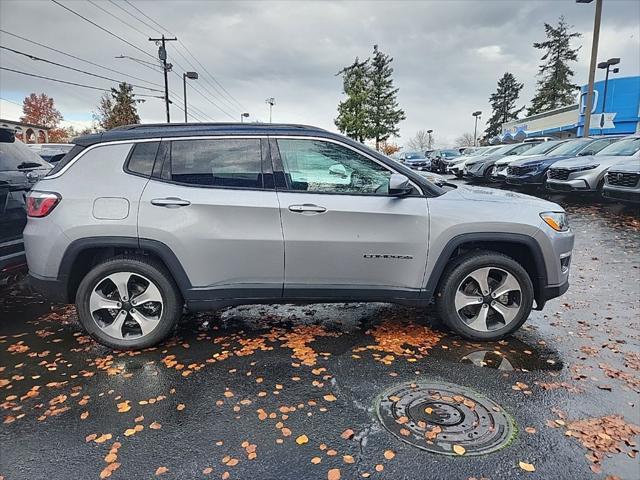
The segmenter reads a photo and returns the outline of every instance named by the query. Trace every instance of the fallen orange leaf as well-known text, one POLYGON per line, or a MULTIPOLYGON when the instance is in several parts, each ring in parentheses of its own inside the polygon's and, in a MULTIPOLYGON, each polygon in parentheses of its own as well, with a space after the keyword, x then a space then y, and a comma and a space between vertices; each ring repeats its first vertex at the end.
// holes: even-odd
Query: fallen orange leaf
POLYGON ((458 455, 464 455, 466 451, 465 448, 460 445, 453 445, 453 451, 458 455))
POLYGON ((340 469, 330 469, 327 474, 327 480, 340 480, 341 476, 341 474, 340 469))
POLYGON ((324 395, 323 399, 329 402, 332 402, 337 400, 335 396, 332 394, 331 394, 324 395))
POLYGON ((529 472, 533 472, 535 471, 535 467, 532 464, 520 461, 519 463, 519 467, 523 470, 529 472))
POLYGON ((167 472, 168 472, 168 468, 163 466, 159 466, 161 467, 158 467, 155 473, 156 476, 161 475, 167 472))
POLYGON ((384 458, 388 460, 390 460, 394 458, 396 453, 390 450, 386 450, 384 453, 384 458))
POLYGON ((307 436, 303 434, 296 438, 296 442, 298 445, 302 445, 308 443, 309 440, 307 436))

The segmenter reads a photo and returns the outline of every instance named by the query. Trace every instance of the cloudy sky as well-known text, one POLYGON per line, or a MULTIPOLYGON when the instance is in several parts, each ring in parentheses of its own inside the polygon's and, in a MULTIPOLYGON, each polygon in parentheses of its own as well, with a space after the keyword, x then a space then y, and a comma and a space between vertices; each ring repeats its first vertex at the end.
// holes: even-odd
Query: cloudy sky
MULTIPOLYGON (((42 58, 151 89, 161 87, 162 73, 153 64, 158 49, 146 39, 163 31, 180 39, 167 45, 175 73, 170 75, 171 97, 181 104, 182 92, 182 71, 198 70, 201 79, 190 81, 188 98, 194 114, 209 121, 239 121, 241 111, 249 112, 251 121, 268 121, 267 97, 276 97, 273 122, 307 123, 335 130, 333 122, 341 95, 341 79, 334 74, 357 57, 366 58, 374 45, 394 57, 395 81, 407 119, 401 123, 399 145, 405 143, 420 129, 434 129, 438 145, 450 145, 461 133, 473 131, 473 110, 489 113, 488 97, 495 88, 497 79, 508 70, 526 85, 520 99, 524 106, 533 97, 540 53, 531 43, 544 40, 544 22, 555 23, 561 14, 583 35, 574 45, 582 47, 575 67, 575 83, 586 84, 595 4, 577 4, 575 0, 425 1, 275 2, 229 1, 61 0, 57 1, 128 42, 121 41, 49 0, 0 0, 0 45, 42 58), (100 65, 88 64, 18 38, 14 34, 100 65), (127 59, 116 59, 121 54, 152 64, 127 59)), ((44 92, 53 97, 65 120, 76 126, 89 124, 102 92, 0 71, 0 118, 18 119, 22 99, 31 92, 44 92)), ((640 75, 640 2, 633 0, 604 0, 599 60, 621 56, 620 76, 640 75)), ((33 60, 6 50, 0 50, 0 66, 100 88, 109 88, 113 82, 33 60)), ((143 122, 164 121, 164 103, 152 96, 138 107, 143 122)), ((171 108, 172 120, 180 121, 184 114, 175 106, 171 108)), ((138 93, 158 96, 162 93, 136 87, 138 93)))

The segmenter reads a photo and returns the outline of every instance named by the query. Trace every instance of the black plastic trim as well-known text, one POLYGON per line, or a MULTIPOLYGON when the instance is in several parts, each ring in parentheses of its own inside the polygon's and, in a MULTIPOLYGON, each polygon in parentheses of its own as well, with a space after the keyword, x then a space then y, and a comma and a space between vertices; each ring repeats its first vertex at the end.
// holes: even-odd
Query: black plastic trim
POLYGON ((505 242, 522 245, 526 246, 533 254, 533 261, 535 262, 537 275, 533 278, 536 303, 543 297, 542 290, 546 288, 548 275, 541 247, 534 238, 523 234, 496 232, 477 232, 458 235, 449 240, 440 254, 427 282, 426 287, 422 294, 423 297, 431 298, 435 293, 441 278, 446 268, 450 258, 457 248, 465 244, 476 242, 505 242))

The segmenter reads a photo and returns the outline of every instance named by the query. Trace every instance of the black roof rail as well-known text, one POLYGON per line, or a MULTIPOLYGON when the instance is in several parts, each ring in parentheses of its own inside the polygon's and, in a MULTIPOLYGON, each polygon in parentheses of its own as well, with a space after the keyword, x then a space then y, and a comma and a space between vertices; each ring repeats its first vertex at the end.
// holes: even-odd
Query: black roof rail
POLYGON ((314 130, 325 130, 318 127, 300 124, 289 124, 259 123, 245 122, 241 123, 235 122, 194 122, 190 123, 161 123, 131 124, 116 127, 108 131, 124 131, 146 129, 181 129, 179 130, 190 129, 199 130, 209 128, 236 128, 253 129, 257 128, 272 129, 291 129, 314 130))

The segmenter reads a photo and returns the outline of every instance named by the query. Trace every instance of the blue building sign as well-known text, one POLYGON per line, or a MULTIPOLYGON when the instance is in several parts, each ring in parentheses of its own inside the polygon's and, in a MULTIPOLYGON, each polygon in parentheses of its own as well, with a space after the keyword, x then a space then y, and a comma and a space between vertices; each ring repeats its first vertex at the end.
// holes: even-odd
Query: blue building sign
MULTIPOLYGON (((606 93, 606 102, 604 96, 605 80, 594 83, 594 105, 589 135, 604 135, 613 134, 617 135, 632 134, 640 131, 639 123, 640 119, 640 76, 618 78, 609 78, 606 93)), ((581 90, 579 116, 577 127, 577 136, 583 136, 587 86, 583 86, 581 90)))

